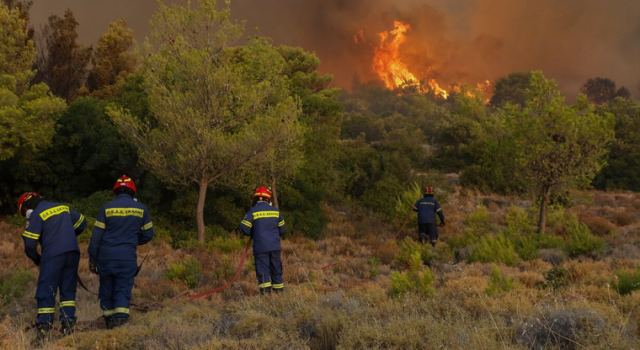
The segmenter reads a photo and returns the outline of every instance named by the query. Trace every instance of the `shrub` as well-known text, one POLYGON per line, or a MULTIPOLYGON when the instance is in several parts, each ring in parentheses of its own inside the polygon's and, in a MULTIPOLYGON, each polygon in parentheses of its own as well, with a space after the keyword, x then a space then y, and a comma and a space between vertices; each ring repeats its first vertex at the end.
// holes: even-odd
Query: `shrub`
POLYGON ((620 271, 616 273, 617 277, 617 281, 613 284, 619 294, 624 295, 629 294, 636 290, 640 290, 640 268, 635 271, 620 271))
POLYGON ((590 216, 584 215, 586 216, 581 217, 581 222, 587 225, 590 230, 597 235, 602 236, 607 235, 615 231, 615 225, 605 218, 598 216, 590 216))
POLYGON ((390 294, 393 296, 398 296, 410 292, 425 296, 430 296, 434 294, 434 289, 432 285, 434 280, 433 274, 429 268, 425 268, 421 258, 420 253, 416 251, 411 256, 409 264, 409 271, 401 272, 395 271, 391 273, 391 289, 390 294))
POLYGON ((476 236, 480 236, 496 232, 490 217, 489 212, 486 207, 480 205, 476 210, 472 212, 465 218, 464 222, 465 232, 476 236))
POLYGON ((527 261, 532 260, 538 257, 538 253, 539 243, 536 235, 531 234, 527 234, 519 237, 513 240, 515 248, 517 253, 520 258, 527 261))
POLYGON ((400 251, 396 257, 396 261, 401 265, 405 267, 411 266, 413 260, 415 255, 417 255, 422 263, 428 265, 430 264, 434 257, 434 253, 431 246, 427 244, 422 244, 416 241, 409 237, 405 237, 399 244, 400 251))
POLYGON ((568 270, 560 266, 555 266, 546 272, 544 276, 545 278, 545 286, 551 289, 556 290, 569 285, 570 279, 570 274, 568 270))
POLYGON ((507 228, 507 232, 511 235, 524 235, 531 234, 535 233, 535 224, 528 212, 524 209, 520 207, 512 206, 509 207, 505 216, 505 220, 507 228))
POLYGON ((488 295, 493 296, 505 293, 513 289, 514 285, 514 279, 506 276, 502 272, 498 267, 494 265, 491 272, 488 286, 486 292, 488 295))
POLYGON ((484 236, 475 244, 471 248, 471 253, 469 259, 470 261, 503 263, 512 266, 518 262, 518 255, 512 242, 503 234, 492 236, 484 236))
POLYGON ((70 205, 83 214, 87 217, 95 218, 97 215, 99 210, 103 204, 113 199, 113 195, 112 191, 106 190, 96 192, 87 197, 83 197, 75 200, 70 205))
POLYGON ((223 253, 230 253, 241 250, 245 244, 245 241, 240 237, 233 235, 223 235, 219 236, 216 236, 209 240, 207 246, 209 250, 215 250, 219 251, 223 253))
POLYGON ((197 287, 202 275, 202 270, 201 265, 199 261, 193 257, 189 257, 184 260, 179 262, 173 263, 169 265, 166 274, 167 278, 173 281, 179 281, 183 283, 187 286, 192 289, 197 287))
POLYGON ((565 245, 565 250, 569 256, 574 257, 581 255, 596 255, 604 248, 604 241, 600 238, 592 234, 587 226, 579 222, 575 217, 572 217, 567 223, 566 228, 569 235, 565 245))
POLYGON ((18 270, 7 273, 0 276, 0 305, 5 305, 14 300, 23 296, 27 290, 27 286, 33 277, 30 271, 26 270, 18 270))

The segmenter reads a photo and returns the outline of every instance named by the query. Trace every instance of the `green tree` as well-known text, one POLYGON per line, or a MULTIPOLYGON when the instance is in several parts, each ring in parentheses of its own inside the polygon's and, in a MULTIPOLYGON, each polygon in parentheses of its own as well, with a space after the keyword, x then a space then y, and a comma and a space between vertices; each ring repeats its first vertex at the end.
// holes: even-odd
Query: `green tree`
POLYGON ((133 31, 129 28, 124 20, 118 20, 111 23, 106 31, 100 38, 97 43, 91 59, 92 66, 87 81, 87 86, 91 91, 102 90, 106 90, 98 93, 100 96, 113 94, 113 88, 116 83, 123 80, 125 77, 133 72, 135 67, 135 58, 131 51, 134 42, 133 31))
POLYGON ((0 4, 0 160, 4 160, 14 157, 16 153, 21 152, 33 153, 46 147, 50 144, 54 131, 54 126, 57 116, 65 107, 64 102, 50 95, 48 87, 44 84, 29 85, 29 81, 33 75, 31 67, 35 54, 33 42, 29 40, 25 23, 18 9, 10 9, 0 4))
POLYGON ((490 105, 494 107, 501 107, 508 103, 516 104, 522 106, 525 104, 526 97, 526 91, 530 84, 531 74, 530 72, 519 72, 513 73, 496 81, 494 88, 494 93, 490 101, 490 105))
POLYGON ((630 94, 629 90, 625 87, 617 88, 615 82, 608 78, 597 77, 589 79, 582 87, 581 91, 592 103, 599 104, 604 104, 613 101, 616 97, 629 98, 630 94))
POLYGON ((222 185, 246 188, 248 179, 254 178, 261 161, 276 147, 280 147, 279 131, 297 123, 300 112, 297 102, 291 95, 284 75, 285 63, 278 51, 265 39, 252 39, 242 46, 233 46, 242 36, 242 27, 232 20, 228 2, 220 8, 216 0, 200 0, 197 7, 191 3, 186 6, 169 6, 162 4, 152 20, 150 35, 145 46, 144 76, 149 98, 150 109, 155 119, 151 124, 143 122, 121 108, 111 108, 108 112, 114 119, 122 132, 137 146, 141 162, 165 182, 178 186, 190 183, 197 184, 199 189, 196 213, 199 241, 205 241, 204 211, 207 189, 222 185))
POLYGON ((584 96, 580 96, 575 106, 567 105, 555 82, 545 78, 541 72, 532 72, 523 108, 509 104, 497 112, 510 132, 508 136, 514 139, 514 147, 518 148, 516 155, 529 188, 536 196, 540 205, 538 225, 538 232, 544 233, 546 226, 546 214, 547 206, 553 193, 561 193, 572 187, 590 184, 593 178, 604 165, 609 143, 613 138, 613 119, 610 114, 603 116, 596 114, 593 107, 584 96))
POLYGON ((637 101, 621 98, 617 98, 606 105, 600 106, 600 113, 605 114, 610 113, 615 116, 615 141, 612 143, 606 166, 598 176, 595 181, 595 185, 600 188, 607 189, 623 189, 635 191, 640 191, 640 142, 640 105, 637 101))
POLYGON ((87 72, 87 66, 91 57, 91 47, 82 47, 77 42, 78 35, 76 29, 78 24, 71 10, 66 10, 62 18, 56 15, 50 16, 42 34, 44 41, 40 51, 37 63, 38 73, 35 78, 35 82, 45 82, 51 89, 54 94, 70 101, 78 94, 79 90, 84 84, 87 72))

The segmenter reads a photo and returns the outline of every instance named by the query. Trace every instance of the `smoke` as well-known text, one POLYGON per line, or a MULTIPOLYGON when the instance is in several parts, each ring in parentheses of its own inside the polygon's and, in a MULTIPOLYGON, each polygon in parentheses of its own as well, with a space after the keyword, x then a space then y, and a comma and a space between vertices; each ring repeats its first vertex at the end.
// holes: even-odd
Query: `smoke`
MULTIPOLYGON (((246 20, 247 33, 272 37, 274 42, 303 47, 316 53, 321 59, 323 72, 332 74, 336 85, 349 88, 356 82, 365 82, 377 79, 371 68, 373 49, 378 43, 377 33, 391 29, 395 18, 411 24, 407 43, 402 47, 403 58, 419 78, 435 78, 443 84, 480 82, 487 79, 494 80, 511 72, 541 69, 548 76, 556 79, 567 94, 574 95, 587 79, 596 76, 608 77, 627 87, 637 96, 640 90, 640 2, 635 0, 541 0, 535 1, 517 0, 233 0, 232 5, 233 16, 246 20)), ((136 32, 139 39, 144 36, 149 19, 156 6, 154 0, 114 0, 110 1, 84 0, 62 0, 56 1, 36 0, 32 12, 34 23, 44 23, 48 15, 63 12, 67 7, 72 9, 80 23, 81 39, 88 43, 94 42, 110 21, 124 17, 136 32)))

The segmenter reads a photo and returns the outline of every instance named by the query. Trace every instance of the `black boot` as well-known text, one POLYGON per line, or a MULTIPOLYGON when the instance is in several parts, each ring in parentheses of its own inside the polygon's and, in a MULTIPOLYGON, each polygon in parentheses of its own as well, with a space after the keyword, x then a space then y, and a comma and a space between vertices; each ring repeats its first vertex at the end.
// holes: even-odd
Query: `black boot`
POLYGON ((61 321, 61 330, 63 335, 66 336, 71 334, 74 332, 74 328, 76 323, 76 319, 65 319, 61 321))
POLYGON ((272 288, 270 287, 266 287, 264 288, 260 288, 260 294, 263 295, 267 295, 271 294, 272 290, 272 288))
POLYGON ((112 329, 113 327, 113 320, 112 316, 104 316, 105 325, 107 329, 112 329))
POLYGON ((128 323, 129 318, 116 317, 118 318, 112 318, 112 328, 114 328, 122 326, 128 323))
POLYGON ((52 326, 51 324, 45 323, 41 323, 36 325, 36 337, 34 340, 33 345, 37 347, 39 347, 43 345, 50 337, 52 326))

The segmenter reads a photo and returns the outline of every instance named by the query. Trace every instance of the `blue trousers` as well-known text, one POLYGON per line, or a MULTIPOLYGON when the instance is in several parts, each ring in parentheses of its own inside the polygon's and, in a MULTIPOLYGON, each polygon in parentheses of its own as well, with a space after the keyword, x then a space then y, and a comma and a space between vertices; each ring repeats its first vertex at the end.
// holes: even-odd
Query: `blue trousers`
POLYGON ((116 260, 108 260, 98 262, 98 268, 100 280, 99 295, 100 305, 103 312, 104 316, 116 318, 129 318, 129 309, 132 289, 134 284, 134 279, 137 269, 136 261, 116 260))
POLYGON ((280 289, 284 288, 283 279, 283 272, 281 258, 281 250, 257 254, 254 254, 255 261, 256 275, 259 286, 259 288, 267 288, 280 289))
POLYGON ((438 238, 438 232, 437 225, 434 223, 427 223, 423 224, 419 224, 418 230, 419 232, 419 238, 421 242, 426 242, 427 236, 429 240, 429 241, 433 242, 437 240, 438 238))
POLYGON ((60 318, 61 322, 75 320, 76 305, 75 301, 77 282, 77 275, 80 253, 77 251, 72 251, 48 258, 43 258, 40 263, 38 283, 35 297, 37 301, 38 313, 36 321, 37 324, 52 324, 54 319, 56 295, 59 289, 60 297, 60 318))

